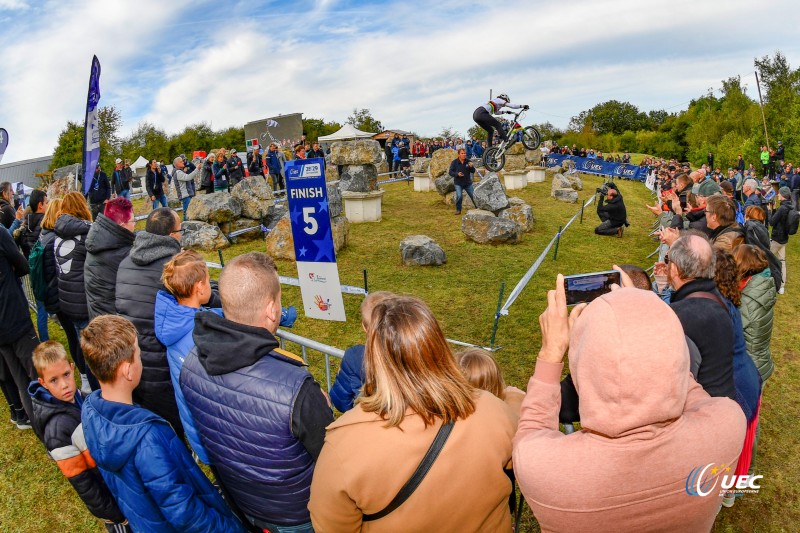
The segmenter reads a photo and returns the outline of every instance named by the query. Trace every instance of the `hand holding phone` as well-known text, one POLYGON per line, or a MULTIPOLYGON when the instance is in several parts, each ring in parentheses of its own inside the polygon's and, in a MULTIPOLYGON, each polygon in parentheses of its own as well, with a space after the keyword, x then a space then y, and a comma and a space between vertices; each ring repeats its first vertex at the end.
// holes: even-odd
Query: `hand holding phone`
POLYGON ((564 277, 564 285, 567 306, 576 305, 582 303, 589 303, 598 297, 611 291, 611 286, 614 284, 621 286, 621 277, 619 272, 614 270, 574 275, 564 277))

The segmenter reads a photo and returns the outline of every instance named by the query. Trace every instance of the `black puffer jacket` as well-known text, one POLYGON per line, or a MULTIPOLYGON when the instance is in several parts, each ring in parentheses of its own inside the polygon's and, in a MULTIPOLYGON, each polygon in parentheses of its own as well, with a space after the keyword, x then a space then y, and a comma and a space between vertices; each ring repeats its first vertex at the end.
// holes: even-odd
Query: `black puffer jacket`
POLYGON ((86 244, 87 253, 84 274, 89 320, 104 314, 116 314, 115 300, 117 271, 121 262, 128 254, 134 241, 134 234, 127 229, 117 224, 103 214, 99 214, 87 235, 86 244))
POLYGON ((30 252, 38 239, 41 231, 41 222, 43 218, 43 213, 27 213, 23 219, 23 224, 20 230, 20 236, 19 243, 23 253, 27 259, 30 254, 30 252))
POLYGON ((129 255, 120 263, 116 281, 116 297, 115 304, 117 313, 131 321, 137 329, 143 369, 140 384, 134 392, 134 399, 140 404, 166 419, 180 435, 182 430, 173 387, 171 382, 165 346, 156 339, 154 321, 156 295, 159 290, 164 290, 161 279, 164 264, 181 250, 180 243, 170 236, 162 236, 142 231, 137 233, 129 255))
POLYGON ((791 201, 782 201, 779 207, 778 207, 770 218, 770 224, 772 227, 772 240, 780 244, 787 244, 789 239, 788 228, 788 215, 790 211, 796 209, 791 201))
POLYGON ((59 312, 58 273, 58 267, 55 259, 54 250, 54 242, 56 238, 56 233, 52 230, 42 228, 39 239, 43 247, 43 271, 45 280, 47 284, 47 293, 44 304, 47 312, 52 314, 59 312))
POLYGON ((3 198, 0 198, 0 223, 6 228, 10 228, 14 221, 16 217, 16 212, 13 206, 3 198))
POLYGON ((60 310, 76 321, 88 320, 88 312, 84 280, 84 267, 86 256, 86 238, 92 223, 67 214, 59 217, 55 225, 56 238, 54 242, 54 253, 58 268, 58 282, 59 302, 60 310))

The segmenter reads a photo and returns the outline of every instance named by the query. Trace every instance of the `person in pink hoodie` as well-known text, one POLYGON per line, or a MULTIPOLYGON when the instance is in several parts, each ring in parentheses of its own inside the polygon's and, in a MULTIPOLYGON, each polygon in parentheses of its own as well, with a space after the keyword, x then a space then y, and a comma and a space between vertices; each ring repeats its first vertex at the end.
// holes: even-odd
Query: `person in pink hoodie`
POLYGON ((709 396, 691 377, 689 352, 679 320, 672 310, 653 293, 632 288, 617 289, 568 313, 562 275, 557 276, 557 288, 548 292, 548 307, 540 317, 542 344, 532 378, 529 382, 514 443, 513 461, 518 483, 543 532, 573 531, 709 532, 721 504, 720 475, 734 473, 747 425, 741 409, 731 398, 709 396), (568 435, 561 434, 558 426, 563 358, 568 349, 571 374, 580 398, 581 431, 568 435), (700 481, 711 480, 700 492, 710 488, 707 496, 692 496, 696 483, 688 478, 694 469, 711 464, 700 481))

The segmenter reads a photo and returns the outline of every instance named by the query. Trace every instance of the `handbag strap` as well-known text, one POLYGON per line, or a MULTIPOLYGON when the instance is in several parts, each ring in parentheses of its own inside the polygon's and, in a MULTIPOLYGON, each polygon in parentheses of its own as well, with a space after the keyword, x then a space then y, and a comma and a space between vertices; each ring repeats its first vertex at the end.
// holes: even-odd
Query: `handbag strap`
POLYGON ((706 299, 714 301, 723 308, 723 310, 728 314, 728 308, 722 300, 718 296, 713 293, 705 291, 698 291, 690 294, 686 296, 686 299, 693 298, 699 298, 706 299))
POLYGON ((411 477, 387 506, 379 512, 371 514, 364 514, 362 518, 362 522, 367 522, 377 520, 386 516, 403 504, 413 493, 423 480, 434 463, 443 447, 449 437, 454 425, 453 420, 441 426, 438 431, 430 447, 415 471, 411 477))

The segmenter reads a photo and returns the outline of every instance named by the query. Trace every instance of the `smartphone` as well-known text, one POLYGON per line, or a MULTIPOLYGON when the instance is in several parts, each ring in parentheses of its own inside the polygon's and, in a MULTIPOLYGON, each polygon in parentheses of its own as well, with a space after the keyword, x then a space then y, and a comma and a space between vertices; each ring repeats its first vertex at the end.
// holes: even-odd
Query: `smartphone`
POLYGON ((596 298, 611 291, 611 284, 621 285, 620 272, 613 270, 599 272, 573 275, 564 277, 567 306, 572 306, 577 304, 590 302, 596 298))

